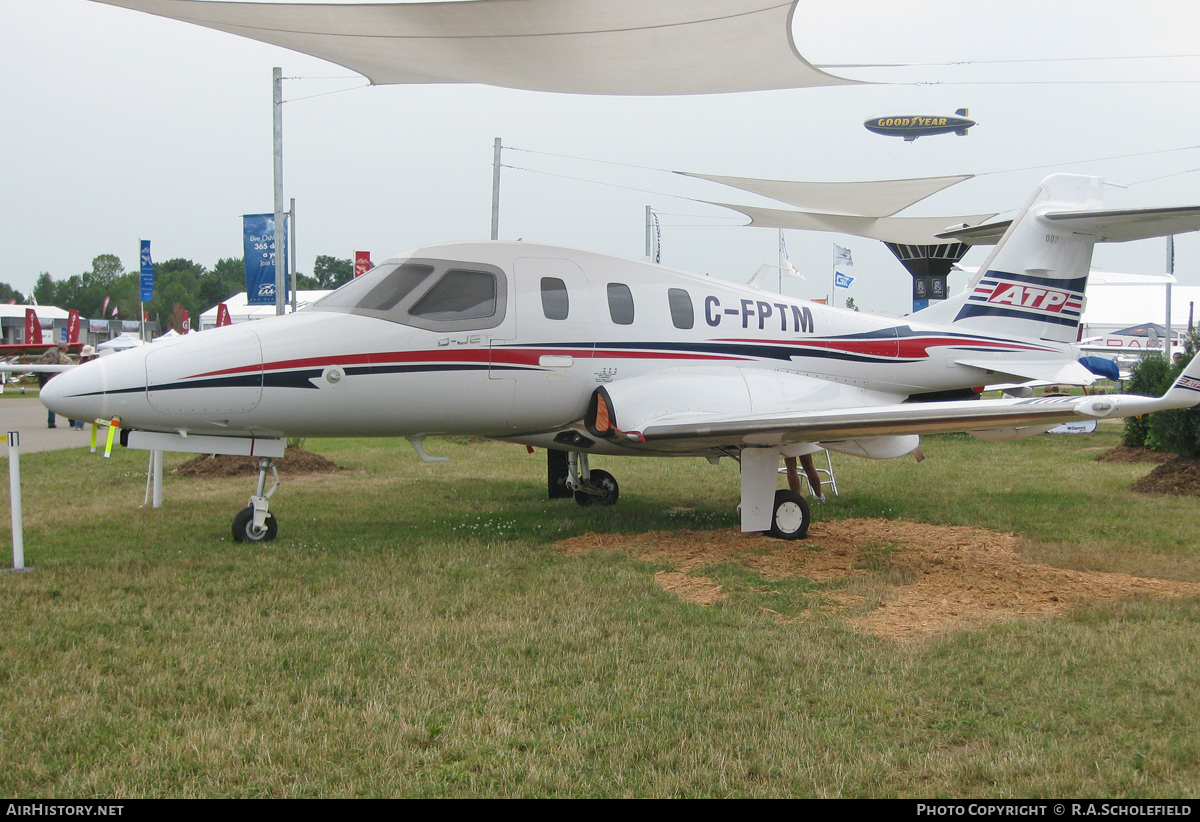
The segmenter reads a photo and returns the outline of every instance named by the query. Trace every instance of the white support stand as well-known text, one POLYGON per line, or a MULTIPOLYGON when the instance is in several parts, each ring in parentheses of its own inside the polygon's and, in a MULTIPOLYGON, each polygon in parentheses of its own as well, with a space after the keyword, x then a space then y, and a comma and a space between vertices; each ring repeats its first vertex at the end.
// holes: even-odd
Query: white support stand
POLYGON ((746 533, 767 531, 771 526, 771 520, 774 507, 774 493, 777 485, 778 467, 781 456, 778 448, 743 448, 741 455, 741 530, 746 533))
POLYGON ((163 464, 163 450, 155 450, 151 452, 153 489, 152 494, 152 508, 158 508, 162 507, 163 497, 162 478, 163 464))
POLYGON ((23 525, 20 480, 19 449, 19 433, 11 430, 8 434, 8 450, 10 481, 13 553, 13 566, 14 570, 20 571, 25 569, 23 544, 23 525))
POLYGON ((163 451, 156 449, 151 451, 148 467, 146 492, 142 506, 148 502, 152 502, 152 508, 158 508, 162 507, 163 496, 162 485, 163 451))

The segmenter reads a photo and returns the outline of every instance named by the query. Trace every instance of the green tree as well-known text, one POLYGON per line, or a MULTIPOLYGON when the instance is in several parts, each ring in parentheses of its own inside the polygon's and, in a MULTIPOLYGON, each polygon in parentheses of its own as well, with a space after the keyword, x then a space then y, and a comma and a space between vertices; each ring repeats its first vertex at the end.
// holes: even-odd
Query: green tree
POLYGON ((334 289, 353 279, 354 273, 354 266, 352 260, 323 255, 318 255, 314 261, 313 278, 316 282, 316 287, 322 289, 334 289))
POLYGON ((221 258, 201 280, 199 296, 200 310, 205 311, 245 290, 245 279, 243 258, 221 258))
POLYGON ((7 303, 12 302, 20 304, 25 302, 26 298, 21 292, 16 290, 9 283, 0 283, 0 303, 7 303))

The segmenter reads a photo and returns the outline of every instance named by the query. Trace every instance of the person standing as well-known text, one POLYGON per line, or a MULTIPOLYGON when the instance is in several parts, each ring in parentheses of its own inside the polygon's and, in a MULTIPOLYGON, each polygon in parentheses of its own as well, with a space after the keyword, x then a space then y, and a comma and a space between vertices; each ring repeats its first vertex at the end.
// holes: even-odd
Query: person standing
MULTIPOLYGON (((81 365, 97 358, 96 349, 91 345, 84 345, 80 353, 79 364, 81 365)), ((71 423, 76 430, 84 430, 84 420, 75 420, 71 423)))
MULTIPOLYGON (((69 365, 73 363, 66 354, 67 342, 60 342, 54 347, 46 351, 39 360, 39 364, 54 365, 69 365)), ((43 388, 55 375, 55 373, 40 372, 37 376, 39 384, 39 388, 43 388)), ((52 429, 56 428, 56 416, 52 410, 48 410, 48 428, 52 429)))
MULTIPOLYGON (((819 473, 816 468, 811 454, 804 454, 799 457, 800 464, 804 471, 812 492, 814 501, 818 503, 824 503, 826 499, 822 492, 822 486, 819 473)), ((791 491, 797 494, 801 493, 800 483, 797 471, 797 459, 792 457, 784 457, 788 485, 791 491)))

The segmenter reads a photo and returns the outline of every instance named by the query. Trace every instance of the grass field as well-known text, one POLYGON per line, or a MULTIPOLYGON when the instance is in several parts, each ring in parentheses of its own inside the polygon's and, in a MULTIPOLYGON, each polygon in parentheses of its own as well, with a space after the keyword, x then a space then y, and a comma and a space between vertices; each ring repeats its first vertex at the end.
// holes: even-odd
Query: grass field
MULTIPOLYGON (((605 510, 544 499, 544 456, 513 445, 430 441, 428 451, 454 458, 448 465, 422 465, 403 441, 311 440, 306 445, 351 470, 287 481, 272 500, 281 537, 267 546, 233 543, 228 523, 252 491, 252 481, 166 479, 163 509, 141 509, 147 454, 118 450, 109 461, 82 450, 23 456, 26 559, 33 572, 0 576, 0 793, 9 797, 590 796, 1196 797, 1200 788, 1200 602, 1141 599, 1076 606, 1066 618, 1008 622, 915 645, 876 639, 835 618, 787 620, 761 606, 764 587, 802 609, 812 584, 800 578, 769 586, 742 568, 709 569, 736 595, 708 608, 681 600, 654 584, 655 567, 616 552, 563 557, 553 542, 585 533, 735 528, 737 466, 692 460, 595 460, 621 481, 621 503, 605 510)), ((887 517, 1017 532, 1030 561, 1200 582, 1196 499, 1141 497, 1126 489, 1150 467, 1095 463, 1091 458, 1118 441, 1119 427, 1103 426, 1101 434, 990 444, 955 435, 925 439, 926 462, 837 460, 842 497, 816 510, 816 518, 887 517)), ((185 457, 167 455, 168 471, 185 457)))

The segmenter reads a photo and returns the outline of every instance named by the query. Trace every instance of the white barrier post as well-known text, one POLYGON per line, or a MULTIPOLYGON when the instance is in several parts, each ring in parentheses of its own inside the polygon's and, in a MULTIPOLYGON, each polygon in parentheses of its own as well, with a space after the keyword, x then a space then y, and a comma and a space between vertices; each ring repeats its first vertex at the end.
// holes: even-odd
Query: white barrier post
POLYGON ((23 535, 19 457, 19 433, 11 430, 8 434, 8 448, 11 500, 13 555, 13 566, 15 570, 24 570, 23 535))

